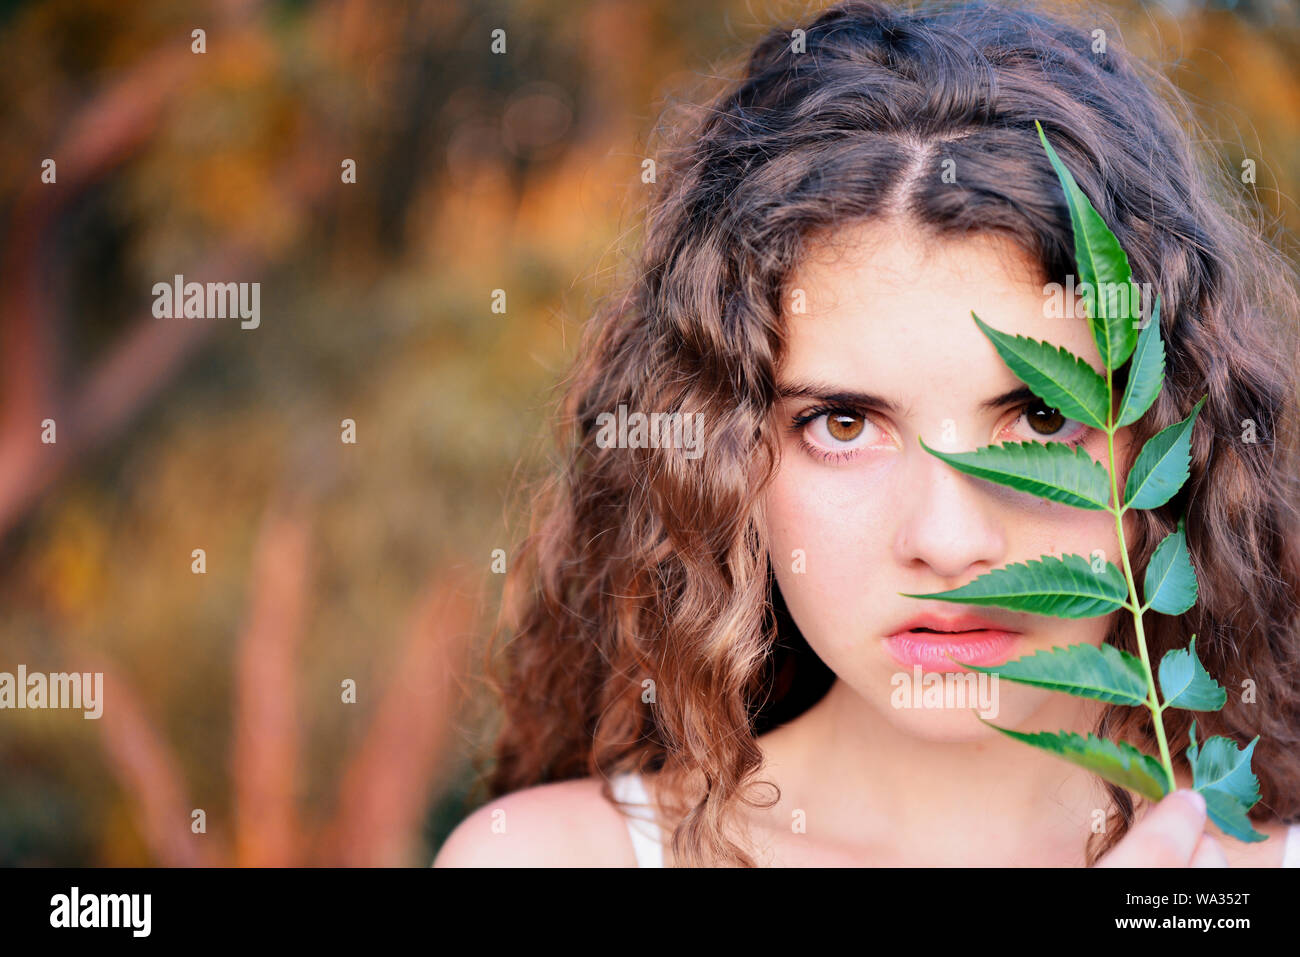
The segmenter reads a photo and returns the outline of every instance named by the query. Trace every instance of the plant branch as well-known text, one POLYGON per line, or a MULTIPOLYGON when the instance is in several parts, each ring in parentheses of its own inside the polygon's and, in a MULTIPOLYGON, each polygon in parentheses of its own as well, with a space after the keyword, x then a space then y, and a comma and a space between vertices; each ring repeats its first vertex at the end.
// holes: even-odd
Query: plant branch
POLYGON ((1118 485, 1118 473, 1115 448, 1115 437, 1118 427, 1115 422, 1113 396, 1113 371, 1108 364, 1106 374, 1108 392, 1112 397, 1107 417, 1107 444, 1110 476, 1114 506, 1110 511, 1115 518, 1119 549, 1130 596, 1129 610, 1133 612, 1137 643, 1148 689, 1147 705, 1152 714, 1162 765, 1166 774, 1170 791, 1176 790, 1176 784, 1171 757, 1162 719, 1163 706, 1159 700, 1156 683, 1146 643, 1143 622, 1144 607, 1140 602, 1128 552, 1123 526, 1125 507, 1121 502, 1118 485))

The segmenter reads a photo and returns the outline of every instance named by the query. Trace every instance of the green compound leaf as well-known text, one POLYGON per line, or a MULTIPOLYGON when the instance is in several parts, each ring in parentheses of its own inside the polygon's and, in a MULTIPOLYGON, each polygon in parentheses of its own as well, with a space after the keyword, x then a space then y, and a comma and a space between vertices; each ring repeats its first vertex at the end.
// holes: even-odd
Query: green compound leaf
POLYGON ((1133 464, 1125 486, 1125 509, 1151 509, 1167 503, 1178 491, 1189 475, 1191 434, 1195 420, 1208 396, 1203 396, 1196 404, 1187 418, 1160 431, 1145 444, 1133 464))
POLYGON ((1195 652, 1195 636, 1193 635, 1188 649, 1173 649, 1165 654, 1159 665, 1159 679, 1160 689, 1165 699, 1164 706, 1194 711, 1219 711, 1227 701, 1226 690, 1206 671, 1195 652))
POLYGON ((1120 285, 1131 289, 1132 275, 1128 258, 1115 236, 1078 185, 1047 139, 1041 125, 1036 121, 1039 136, 1064 191, 1073 229, 1076 260, 1080 281, 1084 286, 1090 324, 1102 359, 1108 369, 1118 368, 1130 357, 1136 344, 1137 332, 1133 328, 1132 299, 1127 308, 1117 308, 1108 292, 1115 292, 1120 285))
POLYGON ((1023 733, 1001 728, 983 721, 1003 734, 1053 754, 1090 771, 1109 781, 1155 801, 1161 800, 1168 791, 1166 775, 1159 762, 1125 742, 1117 742, 1098 737, 1090 733, 1085 737, 1073 732, 1049 732, 1023 733))
POLYGON ((1146 676, 1140 659, 1111 645, 1078 644, 1038 651, 1032 655, 1019 658, 998 666, 984 667, 959 663, 973 670, 997 675, 1001 679, 1050 689, 1081 697, 1133 706, 1146 705, 1148 694, 1146 676))
POLYGON ((935 450, 918 437, 921 446, 928 452, 967 474, 1082 509, 1106 510, 1110 499, 1110 475, 1101 464, 1092 459, 1082 447, 1072 447, 1060 442, 1012 442, 980 447, 970 452, 948 453, 935 450))
POLYGON ((1198 593, 1198 584, 1187 547, 1184 523, 1185 519, 1180 518, 1177 530, 1171 533, 1160 542, 1152 556, 1145 575, 1143 595, 1149 608, 1162 614, 1175 615, 1184 613, 1195 604, 1198 593))
POLYGON ((1120 427, 1136 422, 1149 408, 1163 385, 1165 365, 1165 354, 1160 332, 1160 296, 1157 295, 1149 323, 1140 331, 1116 423, 1120 427))
POLYGON ((972 315, 981 330, 991 341, 1006 365, 1049 406, 1055 408, 1063 415, 1100 429, 1105 429, 1110 408, 1110 390, 1105 379, 1083 360, 1063 348, 1019 335, 1011 335, 992 329, 972 311, 972 315))
POLYGON ((997 606, 1015 610, 1071 619, 1097 617, 1127 606, 1128 590, 1124 575, 1114 564, 1107 562, 1102 572, 1094 572, 1088 560, 1078 555, 1067 555, 1062 558, 1047 556, 1024 563, 1014 563, 982 575, 967 584, 945 592, 922 594, 898 593, 906 597, 928 598, 969 604, 997 606))
MULTIPOLYGON (((1145 608, 1127 600, 1136 583, 1109 561, 1095 573, 1089 561, 1078 555, 1048 556, 994 570, 955 590, 902 596, 995 606, 1064 618, 1096 617, 1127 607, 1135 616, 1143 649, 1142 660, 1109 645, 1057 647, 990 668, 962 663, 966 668, 1026 684, 1111 703, 1147 707, 1159 731, 1163 709, 1220 710, 1226 702, 1226 691, 1209 675, 1196 655, 1194 634, 1187 649, 1169 651, 1159 664, 1159 686, 1165 701, 1159 705, 1141 631, 1141 615, 1146 608, 1165 614, 1182 614, 1194 605, 1199 589, 1187 546, 1183 519, 1157 547, 1148 564, 1144 581, 1145 608)), ((1164 385, 1166 358, 1160 327, 1160 297, 1155 300, 1152 318, 1138 333, 1132 320, 1140 314, 1127 255, 1048 141, 1041 125, 1036 122, 1039 137, 1063 189, 1071 220, 1077 265, 1092 334, 1107 372, 1103 376, 1061 347, 996 331, 971 314, 1009 368, 1044 402, 1069 417, 1109 433, 1139 420, 1151 407, 1164 385), (1113 426, 1109 415, 1114 398, 1111 373, 1131 358, 1132 362, 1113 426)), ((939 453, 921 443, 923 448, 963 472, 1077 507, 1109 510, 1109 472, 1077 450, 1034 443, 1011 444, 956 454, 939 453)), ((1187 753, 1195 788, 1205 797, 1209 818, 1226 833, 1248 842, 1267 839, 1251 826, 1247 812, 1259 801, 1259 784, 1249 764, 1258 736, 1243 750, 1228 738, 1214 737, 1198 748, 1193 721, 1187 753)), ((1156 802, 1174 786, 1166 751, 1163 763, 1126 743, 1065 732, 1022 733, 990 725, 1003 734, 1056 755, 1156 802)), ((1153 436, 1138 453, 1127 478, 1123 502, 1115 502, 1117 518, 1130 508, 1152 509, 1168 503, 1188 479, 1194 421, 1209 396, 1203 396, 1185 419, 1153 436)))
POLYGON ((1198 748, 1195 736, 1195 720, 1189 732, 1190 744, 1186 752, 1193 771, 1193 787, 1206 798, 1208 816, 1223 832, 1245 842, 1266 841, 1267 836, 1255 830, 1249 820, 1247 813, 1259 799, 1259 782, 1250 767, 1251 754, 1259 738, 1258 734, 1244 749, 1239 749, 1235 742, 1225 737, 1212 737, 1204 742, 1204 748, 1198 748))

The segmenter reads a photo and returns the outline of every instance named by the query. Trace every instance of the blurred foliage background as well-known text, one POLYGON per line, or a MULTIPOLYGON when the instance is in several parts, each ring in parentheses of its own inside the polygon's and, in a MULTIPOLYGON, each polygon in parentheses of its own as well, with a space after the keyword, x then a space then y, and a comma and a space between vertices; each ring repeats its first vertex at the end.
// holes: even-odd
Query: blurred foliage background
MULTIPOLYGON (((517 485, 548 467, 547 418, 582 323, 639 236, 642 160, 663 109, 714 84, 770 25, 793 25, 823 4, 738 0, 540 0, 376 4, 364 0, 177 3, 171 0, 0 2, 0 210, 4 221, 0 326, 0 671, 105 671, 104 718, 86 721, 78 711, 0 711, 0 864, 424 864, 477 799, 470 756, 490 738, 492 717, 475 680, 499 589, 490 553, 514 545, 517 485), (154 319, 152 285, 179 272, 188 280, 261 282, 261 327, 244 331, 236 320, 154 319), (57 420, 57 444, 40 443, 42 419, 57 420), (356 445, 339 440, 345 418, 356 420, 356 445), (193 549, 206 550, 206 574, 191 572, 193 549), (43 159, 56 160, 56 183, 41 183, 43 159), (506 30, 506 54, 489 49, 495 28, 506 30), (343 680, 356 681, 356 704, 341 702, 343 680), (341 182, 343 160, 356 160, 356 183, 341 182), (192 53, 192 30, 205 30, 206 53, 192 53), (506 290, 506 312, 491 310, 495 289, 506 290), (206 832, 192 832, 193 809, 204 810, 206 832)), ((1193 100, 1226 167, 1256 159, 1261 220, 1295 232, 1300 161, 1300 17, 1292 0, 1127 2, 1104 3, 1132 48, 1160 63, 1193 100)))

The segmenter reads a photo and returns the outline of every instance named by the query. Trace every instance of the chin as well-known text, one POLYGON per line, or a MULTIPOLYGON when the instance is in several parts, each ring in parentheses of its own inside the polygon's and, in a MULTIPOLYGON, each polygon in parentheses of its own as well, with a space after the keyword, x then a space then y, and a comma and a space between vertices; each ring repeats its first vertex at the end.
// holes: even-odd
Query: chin
POLYGON ((1045 730, 1033 718, 1051 697, 1052 692, 1017 685, 973 672, 921 672, 921 684, 915 682, 916 671, 897 668, 883 681, 880 692, 872 696, 872 705, 890 725, 900 732, 925 741, 937 743, 973 743, 1007 739, 989 724, 1018 731, 1045 730))

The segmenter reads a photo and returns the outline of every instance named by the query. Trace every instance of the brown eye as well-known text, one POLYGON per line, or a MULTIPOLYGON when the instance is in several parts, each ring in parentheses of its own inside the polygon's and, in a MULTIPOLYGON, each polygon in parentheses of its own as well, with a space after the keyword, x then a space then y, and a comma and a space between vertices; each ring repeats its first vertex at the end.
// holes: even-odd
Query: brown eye
POLYGON ((1025 415, 1031 427, 1041 435, 1052 436, 1059 432, 1067 420, 1057 409, 1048 407, 1039 399, 1026 408, 1025 415))
POLYGON ((851 441, 861 434, 865 423, 861 416, 842 413, 828 415, 826 421, 827 430, 833 439, 846 442, 851 441))

